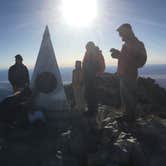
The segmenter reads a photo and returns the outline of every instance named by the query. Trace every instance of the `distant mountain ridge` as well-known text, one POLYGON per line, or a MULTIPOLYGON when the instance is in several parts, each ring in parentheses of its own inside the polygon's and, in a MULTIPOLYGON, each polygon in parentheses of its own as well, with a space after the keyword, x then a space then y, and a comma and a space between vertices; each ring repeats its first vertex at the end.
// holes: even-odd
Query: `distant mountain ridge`
MULTIPOLYGON (((139 70, 140 77, 141 76, 146 77, 150 77, 156 80, 157 83, 162 87, 166 88, 166 65, 146 65, 145 67, 139 70)), ((5 70, 0 70, 0 100, 1 100, 6 96, 10 95, 12 92, 12 88, 8 81, 8 73, 7 69, 5 70)), ((72 79, 72 72, 73 68, 71 67, 63 67, 65 68, 60 68, 61 76, 62 74, 62 79, 64 84, 68 84, 71 83, 72 79)), ((106 71, 106 72, 115 73, 116 71, 116 66, 107 66, 106 71)), ((31 76, 33 71, 31 68, 30 73, 30 78, 31 76)))
MULTIPOLYGON (((160 77, 159 76, 161 76, 166 79, 166 64, 162 64, 164 65, 147 65, 144 67, 140 69, 139 70, 139 74, 145 76, 143 75, 148 76, 153 76, 151 77, 155 76, 155 78, 158 74, 158 80, 162 78, 160 77)), ((60 70, 62 77, 63 81, 66 82, 71 82, 72 78, 72 71, 74 67, 64 67, 62 68, 61 66, 60 70)), ((2 70, 0 70, 0 81, 7 81, 8 79, 8 70, 6 69, 2 70)), ((114 66, 107 66, 106 71, 107 72, 113 73, 116 72, 116 68, 118 67, 114 66)), ((30 76, 32 75, 33 69, 30 69, 29 72, 30 72, 30 76)))

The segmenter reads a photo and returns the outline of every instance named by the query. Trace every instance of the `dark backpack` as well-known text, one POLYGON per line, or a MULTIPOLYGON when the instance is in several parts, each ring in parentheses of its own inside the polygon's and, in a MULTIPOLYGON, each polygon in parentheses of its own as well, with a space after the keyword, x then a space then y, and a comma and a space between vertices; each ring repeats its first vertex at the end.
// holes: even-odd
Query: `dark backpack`
POLYGON ((137 68, 139 68, 143 67, 146 63, 147 59, 147 55, 146 50, 143 43, 142 42, 138 42, 137 46, 138 48, 137 47, 138 51, 137 58, 137 63, 136 61, 137 65, 137 68))

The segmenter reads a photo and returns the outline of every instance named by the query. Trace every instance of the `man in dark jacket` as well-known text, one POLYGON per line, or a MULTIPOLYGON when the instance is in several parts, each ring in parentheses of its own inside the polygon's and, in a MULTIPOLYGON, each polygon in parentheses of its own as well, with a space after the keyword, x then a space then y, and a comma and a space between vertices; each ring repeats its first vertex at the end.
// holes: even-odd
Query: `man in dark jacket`
POLYGON ((21 55, 16 55, 15 58, 16 63, 9 68, 8 75, 8 79, 11 84, 13 88, 14 93, 15 92, 23 89, 27 86, 29 86, 29 73, 27 67, 22 63, 23 59, 21 55))
POLYGON ((115 49, 111 49, 112 55, 112 57, 118 59, 118 66, 117 73, 120 78, 120 88, 122 107, 123 105, 124 110, 127 114, 127 119, 131 122, 135 122, 136 118, 136 116, 135 111, 137 102, 136 97, 136 83, 138 75, 138 68, 143 67, 143 66, 146 62, 147 57, 146 50, 143 43, 136 38, 130 24, 123 24, 116 30, 119 32, 119 36, 121 37, 124 44, 121 51, 115 49))

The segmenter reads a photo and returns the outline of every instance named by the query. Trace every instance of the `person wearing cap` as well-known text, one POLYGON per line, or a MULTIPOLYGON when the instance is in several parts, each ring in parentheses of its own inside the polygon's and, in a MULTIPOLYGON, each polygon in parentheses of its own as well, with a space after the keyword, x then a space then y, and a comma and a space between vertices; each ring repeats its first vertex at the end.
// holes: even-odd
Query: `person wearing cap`
POLYGON ((118 60, 118 63, 117 74, 120 78, 120 91, 122 107, 125 112, 126 112, 127 116, 126 116, 129 122, 135 122, 136 118, 136 113, 135 111, 137 102, 136 95, 137 80, 138 74, 138 68, 143 67, 146 62, 147 58, 146 50, 143 43, 137 39, 137 38, 134 33, 130 24, 122 24, 117 30, 119 34, 119 35, 124 43, 122 47, 121 51, 114 49, 114 48, 110 50, 112 54, 110 55, 114 58, 118 60))
POLYGON ((86 50, 85 55, 83 59, 83 71, 85 87, 85 98, 87 105, 88 111, 88 115, 92 116, 96 114, 98 109, 98 104, 96 90, 96 76, 97 76, 103 72, 104 72, 105 67, 104 59, 102 55, 101 57, 101 54, 99 54, 99 51, 95 45, 92 41, 91 41, 86 44, 86 50), (100 64, 101 59, 102 61, 100 64), (103 65, 104 65, 104 66, 100 66, 103 65), (102 59, 100 58, 102 57, 102 59))
POLYGON ((8 79, 11 84, 13 88, 13 91, 16 92, 21 90, 28 86, 29 86, 30 79, 29 78, 29 72, 27 68, 23 63, 23 59, 21 55, 19 55, 19 54, 15 56, 15 64, 10 67, 8 71, 8 79))

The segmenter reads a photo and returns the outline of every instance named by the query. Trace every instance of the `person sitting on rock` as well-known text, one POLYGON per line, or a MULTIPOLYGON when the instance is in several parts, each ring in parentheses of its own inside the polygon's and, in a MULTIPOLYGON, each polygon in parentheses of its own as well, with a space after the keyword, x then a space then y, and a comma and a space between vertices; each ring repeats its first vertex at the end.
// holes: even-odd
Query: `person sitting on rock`
POLYGON ((32 90, 31 92, 30 88, 26 87, 21 91, 17 92, 11 96, 10 96, 6 98, 2 101, 0 103, 0 123, 1 123, 8 127, 18 125, 16 124, 21 123, 21 125, 23 125, 27 123, 27 114, 29 105, 27 104, 30 99, 31 99, 32 95, 32 90))

